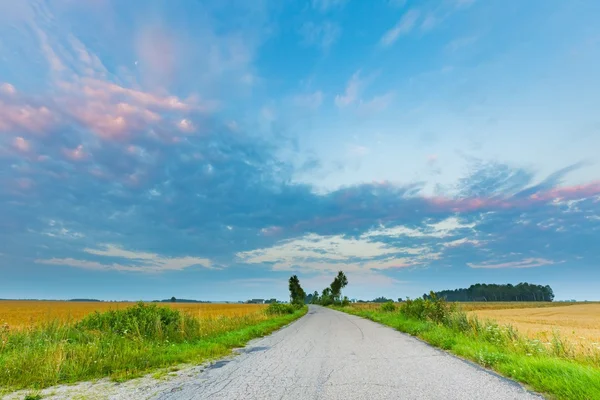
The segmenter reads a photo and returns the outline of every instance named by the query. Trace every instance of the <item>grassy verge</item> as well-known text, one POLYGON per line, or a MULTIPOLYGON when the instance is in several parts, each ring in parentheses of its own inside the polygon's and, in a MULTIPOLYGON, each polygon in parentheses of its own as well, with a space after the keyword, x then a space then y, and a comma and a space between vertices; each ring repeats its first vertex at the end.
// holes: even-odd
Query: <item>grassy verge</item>
POLYGON ((0 331, 0 394, 22 389, 40 389, 62 383, 70 383, 104 377, 121 380, 137 377, 156 369, 184 363, 199 363, 228 355, 233 348, 242 346, 252 339, 266 335, 306 314, 307 308, 263 311, 239 317, 195 318, 183 312, 153 305, 139 304, 132 308, 89 315, 80 322, 67 324, 54 322, 23 331, 0 331))
POLYGON ((600 399, 600 354, 596 352, 581 354, 574 351, 571 346, 557 336, 549 343, 541 343, 524 337, 509 326, 500 326, 492 321, 481 321, 473 316, 469 316, 440 300, 429 301, 417 300, 405 303, 399 307, 393 304, 383 305, 376 309, 362 309, 355 307, 336 307, 336 309, 381 323, 420 338, 435 346, 494 370, 505 376, 525 384, 533 390, 545 394, 549 398, 575 400, 600 399))

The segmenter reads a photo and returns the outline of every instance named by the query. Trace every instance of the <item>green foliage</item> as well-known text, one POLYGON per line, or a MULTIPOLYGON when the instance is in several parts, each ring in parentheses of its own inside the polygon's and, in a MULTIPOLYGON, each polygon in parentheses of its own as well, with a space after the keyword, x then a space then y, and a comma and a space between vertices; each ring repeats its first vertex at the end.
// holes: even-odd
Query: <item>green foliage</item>
POLYGON ((299 304, 303 305, 305 301, 306 295, 305 291, 303 289, 300 284, 299 278, 294 274, 289 280, 290 302, 295 304, 299 304))
POLYGON ((160 307, 155 304, 145 304, 141 302, 135 306, 120 310, 113 310, 101 313, 97 312, 90 314, 77 324, 78 329, 92 331, 97 331, 105 334, 109 333, 132 338, 142 338, 146 340, 166 340, 178 342, 196 337, 200 329, 198 320, 180 311, 166 307, 160 307))
POLYGON ((24 400, 41 400, 42 398, 43 397, 39 394, 29 394, 24 397, 24 400))
POLYGON ((381 296, 382 297, 378 297, 372 300, 371 302, 376 303, 384 303, 388 302, 393 301, 392 299, 388 299, 388 298, 381 296))
POLYGON ((380 310, 383 312, 394 312, 396 311, 396 307, 393 301, 389 301, 385 303, 384 303, 380 306, 380 310))
POLYGON ((317 296, 318 292, 317 291, 313 297, 313 300, 316 295, 318 300, 313 304, 319 304, 324 306, 335 305, 349 305, 350 303, 347 297, 342 297, 341 290, 348 285, 348 280, 343 271, 339 271, 330 286, 323 289, 322 293, 320 297, 317 296))
POLYGON ((306 307, 295 308, 293 313, 270 315, 262 312, 238 317, 220 317, 198 320, 166 307, 139 305, 131 310, 127 309, 90 316, 77 324, 67 324, 55 321, 28 330, 0 332, 0 397, 8 391, 23 389, 39 389, 58 384, 107 377, 120 381, 136 377, 156 369, 184 363, 198 363, 226 355, 234 348, 242 346, 249 340, 265 335, 298 318, 306 312, 306 307))
POLYGON ((267 315, 279 315, 292 314, 298 311, 302 307, 295 303, 288 304, 276 303, 271 303, 265 311, 267 315))
MULTIPOLYGON (((450 301, 500 301, 504 302, 521 301, 553 301, 554 295, 552 288, 547 285, 545 286, 526 283, 519 283, 518 285, 506 284, 507 285, 489 284, 476 284, 466 288, 451 290, 446 290, 435 293, 437 297, 444 298, 450 301)), ((431 296, 425 295, 423 297, 425 300, 431 296)))
POLYGON ((420 298, 414 300, 408 299, 401 305, 401 312, 408 317, 423 320, 429 320, 438 323, 447 323, 450 319, 452 314, 456 308, 454 304, 446 302, 444 298, 439 298, 431 291, 429 298, 424 300, 420 298))

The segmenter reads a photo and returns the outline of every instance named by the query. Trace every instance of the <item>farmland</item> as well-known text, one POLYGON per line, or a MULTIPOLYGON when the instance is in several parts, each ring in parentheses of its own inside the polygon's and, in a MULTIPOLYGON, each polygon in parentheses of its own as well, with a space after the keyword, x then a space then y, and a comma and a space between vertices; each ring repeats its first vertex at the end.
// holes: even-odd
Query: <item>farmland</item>
MULTIPOLYGON (((0 326, 8 326, 11 330, 37 326, 46 322, 59 321, 63 323, 77 321, 95 311, 99 312, 123 309, 135 305, 135 303, 127 302, 82 302, 60 301, 0 301, 0 326)), ((174 308, 199 318, 222 317, 238 317, 255 313, 265 308, 267 305, 247 304, 189 303, 157 303, 161 306, 174 308)))
POLYGON ((600 349, 600 303, 583 304, 579 303, 573 305, 558 307, 534 308, 494 309, 473 309, 470 313, 476 315, 481 319, 491 319, 502 325, 511 325, 523 334, 531 338, 549 341, 557 333, 579 349, 585 349, 591 347, 596 347, 600 349))
MULTIPOLYGON (((538 339, 548 343, 557 333, 560 338, 566 339, 576 350, 588 351, 600 346, 600 303, 574 303, 544 302, 466 302, 457 304, 459 309, 466 312, 470 316, 476 316, 481 320, 491 320, 496 322, 500 325, 510 325, 524 335, 532 339, 538 339)), ((357 310, 365 311, 369 310, 374 311, 380 309, 380 304, 372 303, 358 303, 351 306, 357 310)))
POLYGON ((283 305, 269 309, 264 305, 185 303, 133 303, 0 301, 0 366, 0 392, 22 389, 39 389, 58 384, 107 377, 117 380, 130 379, 157 369, 188 363, 197 364, 229 354, 233 348, 243 346, 248 340, 265 335, 304 315, 306 308, 283 305))

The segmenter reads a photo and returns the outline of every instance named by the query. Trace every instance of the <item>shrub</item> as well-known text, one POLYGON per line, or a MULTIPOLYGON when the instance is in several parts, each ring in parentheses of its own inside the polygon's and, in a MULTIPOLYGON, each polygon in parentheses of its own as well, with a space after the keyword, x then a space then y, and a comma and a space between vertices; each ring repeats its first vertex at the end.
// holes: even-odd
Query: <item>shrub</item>
POLYGON ((265 311, 269 315, 277 315, 292 314, 303 306, 295 303, 289 304, 275 303, 271 303, 265 311))
POLYGON ((442 324, 449 324, 452 316, 456 308, 454 304, 448 303, 445 299, 437 297, 432 291, 430 294, 431 299, 425 299, 420 298, 413 300, 407 299, 401 306, 401 311, 405 316, 421 320, 428 320, 442 324))
POLYGON ((113 310, 105 312, 96 312, 87 316, 76 325, 81 330, 96 331, 106 334, 112 333, 121 336, 154 340, 182 341, 186 339, 195 337, 199 333, 200 325, 198 320, 178 310, 153 304, 149 305, 141 302, 135 306, 120 310, 113 310))
POLYGON ((385 303, 384 303, 380 306, 380 310, 384 312, 392 312, 396 311, 396 307, 393 301, 389 301, 385 303))

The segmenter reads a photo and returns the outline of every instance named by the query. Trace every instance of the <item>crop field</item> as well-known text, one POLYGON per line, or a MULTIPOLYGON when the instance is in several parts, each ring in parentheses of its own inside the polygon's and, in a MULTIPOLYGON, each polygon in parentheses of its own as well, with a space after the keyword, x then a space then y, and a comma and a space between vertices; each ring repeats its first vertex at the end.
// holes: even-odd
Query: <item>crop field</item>
MULTIPOLYGON (((459 309, 470 315, 475 315, 482 320, 491 320, 496 322, 500 325, 510 325, 524 335, 532 339, 537 339, 545 343, 551 342, 556 334, 567 342, 577 353, 588 353, 600 350, 600 303, 522 302, 465 302, 458 304, 459 309)), ((351 307, 361 310, 378 310, 382 304, 370 303, 356 303, 351 307)))
POLYGON ((549 341, 556 332, 578 348, 595 347, 600 348, 600 303, 578 303, 573 305, 558 307, 499 309, 487 308, 473 309, 469 312, 476 315, 481 319, 491 319, 502 325, 509 324, 528 337, 549 341))
MULTIPOLYGON (((95 311, 104 311, 122 309, 136 305, 131 302, 81 302, 59 301, 0 301, 0 326, 8 326, 11 330, 37 326, 46 322, 55 321, 65 322, 76 321, 95 311)), ((202 319, 224 316, 231 317, 239 317, 255 313, 265 308, 267 305, 251 304, 242 304, 234 303, 230 304, 208 303, 156 303, 161 306, 175 308, 202 319)))

